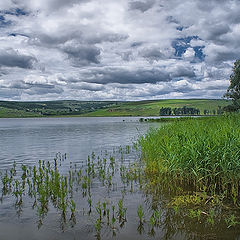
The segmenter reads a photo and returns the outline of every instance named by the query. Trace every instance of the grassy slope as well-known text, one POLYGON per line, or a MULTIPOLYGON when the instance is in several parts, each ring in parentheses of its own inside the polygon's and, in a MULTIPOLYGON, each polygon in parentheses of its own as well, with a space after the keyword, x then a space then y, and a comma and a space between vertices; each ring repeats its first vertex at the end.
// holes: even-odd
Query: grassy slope
POLYGON ((101 109, 90 113, 83 114, 82 116, 157 116, 159 115, 159 111, 161 107, 169 107, 174 108, 186 106, 189 107, 199 108, 202 115, 204 109, 209 110, 215 110, 220 106, 222 107, 227 105, 230 103, 225 100, 195 99, 172 99, 168 100, 145 101, 135 102, 128 102, 112 108, 101 109))

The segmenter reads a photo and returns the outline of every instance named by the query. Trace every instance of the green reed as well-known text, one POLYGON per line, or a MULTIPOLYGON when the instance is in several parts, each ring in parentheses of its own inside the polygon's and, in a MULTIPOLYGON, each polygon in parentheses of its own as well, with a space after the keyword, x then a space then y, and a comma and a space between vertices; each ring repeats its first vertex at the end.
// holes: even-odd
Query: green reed
POLYGON ((145 136, 141 137, 139 141, 142 151, 142 156, 146 163, 146 173, 151 177, 153 182, 158 183, 177 192, 179 186, 184 189, 191 189, 196 192, 200 191, 205 192, 211 196, 223 194, 225 199, 231 200, 236 205, 240 205, 240 187, 240 114, 233 114, 224 116, 193 119, 188 119, 184 121, 180 121, 177 119, 173 122, 158 129, 152 130, 145 136))

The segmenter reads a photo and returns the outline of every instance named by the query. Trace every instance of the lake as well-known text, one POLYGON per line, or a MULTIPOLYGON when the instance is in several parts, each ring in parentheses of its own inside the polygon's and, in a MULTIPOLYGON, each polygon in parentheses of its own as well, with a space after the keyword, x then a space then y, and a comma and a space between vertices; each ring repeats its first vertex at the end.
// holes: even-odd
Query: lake
MULTIPOLYGON (((0 119, 0 168, 2 172, 11 167, 15 160, 18 168, 20 168, 21 164, 32 165, 37 164, 39 160, 52 161, 58 151, 67 155, 67 160, 63 167, 63 171, 68 169, 70 162, 78 164, 84 164, 89 156, 93 152, 97 155, 107 151, 111 152, 120 146, 124 147, 136 141, 139 135, 146 133, 149 127, 156 127, 160 125, 156 123, 140 123, 138 117, 117 117, 111 118, 97 117, 85 118, 51 118, 17 119, 0 119)), ((60 223, 58 213, 51 208, 41 228, 38 230, 37 226, 38 219, 36 211, 31 209, 31 202, 28 198, 23 202, 22 209, 18 212, 16 209, 15 202, 10 195, 4 196, 0 209, 0 239, 91 239, 95 239, 92 221, 89 217, 79 217, 80 221, 72 228, 68 228, 64 231, 59 227, 60 223)), ((131 229, 134 229, 134 236, 137 230, 130 225, 122 234, 132 239, 131 229)), ((101 194, 105 191, 97 186, 94 191, 96 196, 100 199, 106 197, 101 194)), ((137 193, 133 199, 129 195, 128 205, 136 205, 136 195, 139 199, 142 196, 137 193)), ((115 191, 113 198, 118 198, 120 195, 119 191, 115 191)), ((126 161, 131 161, 131 157, 129 157, 126 161)), ((82 205, 78 208, 82 209, 82 205)), ((135 220, 132 224, 135 225, 135 220)))

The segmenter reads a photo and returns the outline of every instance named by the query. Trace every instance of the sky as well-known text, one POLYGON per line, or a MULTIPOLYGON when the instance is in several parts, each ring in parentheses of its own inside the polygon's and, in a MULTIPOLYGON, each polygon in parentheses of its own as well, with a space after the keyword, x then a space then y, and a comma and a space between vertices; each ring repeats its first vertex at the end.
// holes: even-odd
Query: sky
POLYGON ((83 100, 131 100, 159 99, 214 98, 221 98, 229 84, 229 79, 234 61, 240 58, 240 0, 113 0, 0 0, 0 100, 14 100, 31 101, 68 99, 83 100))

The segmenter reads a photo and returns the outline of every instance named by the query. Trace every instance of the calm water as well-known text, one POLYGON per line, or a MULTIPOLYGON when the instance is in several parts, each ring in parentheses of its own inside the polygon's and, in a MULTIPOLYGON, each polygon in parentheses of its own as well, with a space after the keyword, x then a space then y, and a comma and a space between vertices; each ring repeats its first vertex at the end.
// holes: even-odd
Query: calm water
MULTIPOLYGON (((52 161, 57 152, 67 153, 66 170, 69 166, 69 161, 76 163, 86 162, 87 157, 94 151, 96 155, 106 151, 112 151, 115 147, 130 145, 137 139, 139 135, 146 133, 149 127, 156 127, 160 125, 156 123, 140 123, 138 118, 117 117, 113 118, 52 118, 30 119, 0 119, 0 169, 3 171, 10 168, 15 160, 18 167, 22 163, 29 165, 37 164, 40 159, 52 161)), ((0 239, 94 239, 93 220, 88 217, 80 217, 79 221, 74 228, 67 228, 63 233, 60 227, 60 216, 54 209, 50 209, 42 227, 38 231, 37 224, 37 216, 36 211, 32 210, 30 201, 23 203, 22 210, 15 209, 14 202, 11 196, 5 196, 4 200, 0 206, 0 239)), ((132 239, 139 239, 139 237, 134 238, 132 235, 136 235, 137 224, 133 218, 123 232, 117 237, 132 239)), ((126 196, 128 207, 132 206, 132 211, 136 212, 136 199, 142 199, 140 194, 136 192, 135 197, 130 196, 126 196)), ((102 188, 97 185, 94 190, 96 199, 104 199, 108 193, 102 188)), ((119 198, 121 192, 117 191, 108 198, 119 198)), ((80 209, 83 209, 85 203, 79 201, 80 209)), ((111 239, 111 235, 105 234, 105 238, 111 239)))
POLYGON ((137 139, 138 136, 146 132, 150 126, 157 126, 157 124, 150 123, 140 123, 136 117, 126 118, 119 117, 111 118, 92 118, 62 118, 20 119, 0 119, 0 169, 6 168, 12 165, 13 161, 20 163, 35 164, 39 159, 46 160, 51 160, 55 156, 57 152, 67 153, 69 159, 74 162, 86 161, 88 155, 96 151, 110 149, 117 146, 132 144, 133 141, 137 139))

